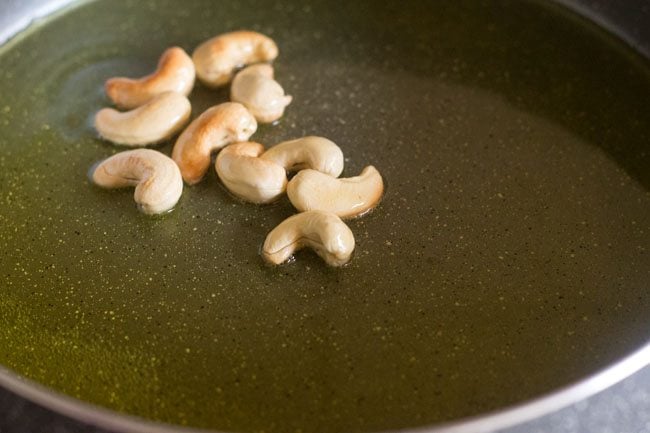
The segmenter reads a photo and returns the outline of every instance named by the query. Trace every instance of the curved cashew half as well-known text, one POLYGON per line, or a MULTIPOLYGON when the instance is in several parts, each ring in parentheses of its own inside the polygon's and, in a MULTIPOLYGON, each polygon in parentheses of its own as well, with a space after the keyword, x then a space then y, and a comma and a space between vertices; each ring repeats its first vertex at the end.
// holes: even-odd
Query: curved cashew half
POLYGON ((374 166, 367 166, 360 175, 355 177, 338 179, 318 171, 309 169, 299 172, 289 183, 287 187, 287 194, 292 204, 300 211, 319 210, 331 212, 343 218, 356 217, 362 215, 377 205, 383 193, 383 179, 374 166))
POLYGON ((263 257, 269 262, 276 265, 288 261, 294 252, 306 246, 311 248, 331 266, 341 266, 349 261, 355 246, 355 239, 349 227, 337 216, 331 213, 320 211, 310 211, 295 215, 285 220, 267 235, 262 251, 263 257))
POLYGON ((274 41, 265 35, 251 31, 235 31, 217 36, 204 42, 196 48, 192 56, 196 69, 197 75, 202 82, 211 87, 218 87, 227 84, 232 78, 235 68, 249 64, 274 60, 278 54, 278 48, 274 41))
POLYGON ((173 91, 188 96, 193 87, 195 79, 195 69, 193 61, 183 49, 178 47, 171 47, 164 52, 159 61, 157 69, 154 73, 138 79, 119 77, 109 79, 105 85, 105 90, 109 98, 119 107, 125 109, 131 109, 141 106, 160 94, 169 91, 173 91))
POLYGON ((236 75, 233 81, 231 89, 231 100, 234 102, 239 102, 245 105, 256 118, 258 122, 265 123, 271 123, 283 116, 285 109, 292 101, 292 97, 285 94, 283 89, 278 82, 273 79, 274 74, 273 67, 268 64, 255 64, 244 69, 236 75))
POLYGON ((227 188, 235 195, 247 201, 255 203, 268 203, 276 199, 285 192, 287 183, 286 172, 283 167, 257 157, 265 151, 263 145, 253 142, 244 142, 230 145, 220 152, 215 163, 215 167, 219 177, 227 188))
POLYGON ((135 147, 158 143, 171 137, 183 127, 189 119, 191 112, 191 104, 185 96, 175 92, 167 92, 155 97, 144 105, 131 111, 121 112, 111 108, 104 108, 95 115, 95 127, 101 137, 114 143, 135 147))
POLYGON ((147 214, 159 214, 170 210, 176 205, 182 193, 183 183, 180 172, 175 162, 165 155, 157 151, 149 149, 137 149, 118 153, 98 164, 91 176, 94 183, 105 188, 117 188, 135 186, 134 198, 141 211, 147 214))
POLYGON ((224 103, 209 109, 191 123, 179 137, 173 149, 172 157, 179 167, 185 181, 189 184, 198 183, 206 173, 210 165, 210 157, 212 152, 232 143, 246 141, 257 130, 257 124, 255 119, 244 106, 238 103, 224 103))
POLYGON ((297 171, 308 168, 316 170, 334 177, 338 177, 343 170, 344 164, 344 159, 342 151, 336 144, 329 140, 321 137, 309 136, 289 141, 283 142, 272 147, 265 152, 260 158, 271 161, 282 166, 288 171, 297 171))

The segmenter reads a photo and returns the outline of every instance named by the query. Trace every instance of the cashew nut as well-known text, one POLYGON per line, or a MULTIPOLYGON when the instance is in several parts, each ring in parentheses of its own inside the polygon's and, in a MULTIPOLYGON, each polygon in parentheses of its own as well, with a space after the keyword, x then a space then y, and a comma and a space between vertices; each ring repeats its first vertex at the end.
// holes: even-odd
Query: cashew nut
POLYGON ((120 112, 111 108, 104 108, 95 115, 95 127, 101 137, 115 143, 135 147, 158 143, 171 137, 181 129, 188 121, 191 113, 191 104, 185 96, 175 92, 167 92, 157 96, 146 104, 127 112, 120 112))
POLYGON ((374 166, 367 166, 359 176, 348 178, 335 178, 315 170, 309 169, 301 171, 290 181, 287 187, 287 194, 292 204, 300 211, 320 210, 334 213, 343 218, 349 218, 362 215, 377 205, 383 193, 383 179, 374 166))
POLYGON ((347 225, 337 216, 331 213, 320 211, 310 211, 297 214, 285 220, 267 235, 262 251, 263 257, 269 262, 277 265, 285 262, 290 259, 294 252, 306 246, 311 248, 331 266, 341 266, 349 261, 355 246, 355 240, 353 234, 347 225))
POLYGON ((189 184, 197 184, 209 169, 212 152, 232 143, 247 141, 257 128, 257 122, 244 106, 238 103, 223 103, 209 109, 191 123, 179 137, 173 149, 172 157, 179 167, 185 181, 189 184))
POLYGON ((264 150, 263 145, 253 142, 244 142, 229 145, 220 152, 216 160, 215 166, 218 176, 231 193, 249 202, 261 204, 273 201, 285 192, 287 183, 286 172, 282 167, 272 162, 263 160, 258 157, 264 150))
POLYGON ((157 151, 149 149, 137 149, 118 153, 99 163, 90 176, 94 183, 105 188, 117 188, 135 186, 134 198, 141 211, 147 214, 159 214, 170 210, 176 205, 182 193, 183 183, 179 169, 172 159, 157 151))
POLYGON ((217 87, 222 86, 230 82, 235 69, 248 64, 272 61, 278 56, 278 48, 274 41, 268 37, 259 33, 251 31, 236 31, 217 36, 204 42, 196 48, 192 56, 196 69, 197 75, 202 82, 211 87, 217 87))
POLYGON ((256 118, 258 122, 265 123, 271 123, 283 116, 286 107, 291 103, 292 97, 285 94, 284 90, 278 82, 273 79, 274 75, 273 67, 268 64, 255 64, 244 69, 236 75, 233 81, 231 89, 231 100, 234 102, 239 102, 245 105, 256 118))
POLYGON ((109 79, 105 85, 105 90, 109 98, 119 107, 125 109, 131 109, 141 106, 160 94, 169 91, 173 91, 188 96, 194 86, 195 76, 195 68, 192 60, 183 49, 175 46, 166 50, 161 57, 155 72, 139 79, 119 77, 109 79))
POLYGON ((297 171, 308 168, 316 170, 334 177, 338 177, 343 170, 344 164, 344 159, 342 151, 336 144, 329 140, 321 137, 309 136, 289 141, 283 142, 272 147, 265 152, 260 158, 271 161, 282 166, 288 171, 297 171))

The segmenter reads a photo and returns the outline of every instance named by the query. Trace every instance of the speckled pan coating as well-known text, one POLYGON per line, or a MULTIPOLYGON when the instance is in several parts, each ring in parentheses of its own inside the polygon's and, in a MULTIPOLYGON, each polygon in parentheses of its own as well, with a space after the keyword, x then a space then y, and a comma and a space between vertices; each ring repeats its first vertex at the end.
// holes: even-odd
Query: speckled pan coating
MULTIPOLYGON (((81 399, 151 419, 226 430, 285 432, 373 431, 426 424, 476 414, 534 397, 581 378, 648 340, 650 261, 650 112, 646 104, 650 90, 649 65, 586 23, 535 2, 461 0, 453 2, 354 1, 332 7, 330 1, 294 2, 252 0, 188 1, 180 11, 175 1, 106 0, 87 4, 0 50, 0 362, 33 379, 81 399), (268 145, 306 135, 328 136, 342 148, 347 159, 343 176, 355 175, 367 164, 375 165, 386 179, 387 192, 379 207, 365 218, 349 222, 358 243, 352 262, 344 269, 330 269, 307 250, 290 266, 267 268, 257 253, 268 231, 294 212, 286 199, 265 208, 242 204, 221 188, 212 170, 203 183, 187 189, 174 212, 161 218, 146 218, 135 209, 131 191, 104 191, 91 186, 85 176, 92 163, 119 150, 95 138, 91 116, 107 102, 101 88, 106 78, 117 75, 140 76, 154 69, 159 53, 172 44, 189 50, 215 33, 247 27, 275 38, 282 53, 274 65, 294 103, 278 126, 262 126, 253 139, 268 145)), ((227 88, 214 92, 199 86, 191 96, 195 115, 228 97, 227 88)), ((171 143, 160 148, 169 155, 171 143)))

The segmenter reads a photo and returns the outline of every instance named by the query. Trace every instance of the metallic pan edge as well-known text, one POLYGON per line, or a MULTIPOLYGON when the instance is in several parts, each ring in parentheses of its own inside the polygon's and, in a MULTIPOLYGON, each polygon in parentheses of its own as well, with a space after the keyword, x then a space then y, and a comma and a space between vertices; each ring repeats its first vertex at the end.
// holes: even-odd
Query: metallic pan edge
POLYGON ((0 0, 0 40, 0 45, 4 44, 12 37, 21 31, 36 23, 41 19, 67 6, 76 0, 0 0))
POLYGON ((650 2, 645 0, 551 0, 595 23, 609 33, 613 34, 647 58, 650 58, 650 2))
MULTIPOLYGON (((602 391, 628 377, 650 364, 650 343, 643 348, 596 374, 572 385, 531 401, 495 412, 447 424, 418 429, 400 431, 404 433, 488 433, 517 425, 556 411, 602 391)), ((82 422, 120 433, 208 433, 208 431, 184 428, 146 421, 136 417, 119 414, 57 393, 0 366, 0 386, 24 398, 63 415, 82 422)), ((594 22, 619 38, 646 57, 650 58, 650 32, 641 25, 650 14, 650 8, 641 0, 631 0, 622 8, 618 0, 551 0, 594 22), (620 8, 625 10, 622 15, 620 8)), ((85 0, 0 0, 0 46, 21 31, 37 23, 41 19, 74 3, 80 3, 85 0)))
MULTIPOLYGON (((483 415, 442 425, 399 431, 399 433, 489 433, 515 426, 554 412, 598 393, 630 376, 650 364, 650 343, 646 346, 598 373, 586 379, 543 397, 509 408, 483 415)), ((116 413, 110 410, 98 407, 52 391, 39 384, 23 378, 0 366, 0 386, 30 401, 75 420, 119 433, 219 433, 214 430, 203 430, 179 427, 148 421, 136 417, 116 413)))

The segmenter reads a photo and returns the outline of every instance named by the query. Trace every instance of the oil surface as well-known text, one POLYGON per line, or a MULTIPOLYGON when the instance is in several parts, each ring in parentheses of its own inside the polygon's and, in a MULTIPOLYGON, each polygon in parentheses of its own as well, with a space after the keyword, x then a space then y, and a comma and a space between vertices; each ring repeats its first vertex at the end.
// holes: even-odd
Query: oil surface
MULTIPOLYGON (((0 51, 0 363, 59 391, 119 411, 170 423, 237 431, 370 431, 423 425, 481 413, 531 398, 584 377, 643 344, 649 337, 650 226, 650 76, 647 64, 596 28, 553 7, 522 1, 353 1, 332 6, 329 1, 197 0, 185 2, 113 0, 88 3, 48 22, 0 51), (300 253, 295 263, 277 268, 266 267, 257 253, 267 232, 294 212, 286 198, 271 206, 258 207, 237 202, 220 186, 212 169, 202 184, 186 189, 177 209, 164 217, 148 218, 136 210, 131 191, 103 191, 87 183, 86 172, 94 162, 122 150, 97 139, 91 126, 93 113, 108 104, 101 85, 114 75, 139 76, 152 70, 161 52, 171 44, 190 49, 209 36, 242 27, 269 33, 281 48, 275 75, 295 100, 278 126, 263 126, 252 139, 270 145, 309 134, 326 136, 340 145, 346 157, 344 176, 357 175, 366 164, 377 165, 387 182, 387 194, 376 212, 350 223, 358 245, 350 266, 330 270, 311 252, 300 253)), ((227 99, 227 90, 212 92, 199 86, 192 95, 194 114, 227 99)))

